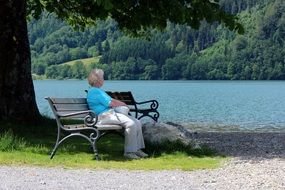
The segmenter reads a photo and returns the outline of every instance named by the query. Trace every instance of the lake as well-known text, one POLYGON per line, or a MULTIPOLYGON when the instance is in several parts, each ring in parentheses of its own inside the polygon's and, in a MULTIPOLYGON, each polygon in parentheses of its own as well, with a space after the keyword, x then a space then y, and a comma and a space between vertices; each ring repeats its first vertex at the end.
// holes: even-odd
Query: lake
MULTIPOLYGON (((218 128, 216 127, 258 130, 285 130, 285 81, 106 81, 102 89, 110 91, 131 91, 137 101, 143 101, 151 99, 156 99, 159 103, 160 121, 169 121, 186 125, 195 125, 207 128, 218 128)), ((86 81, 74 80, 39 80, 34 82, 37 103, 41 113, 45 115, 51 116, 51 111, 46 100, 44 98, 45 96, 58 97, 85 97, 86 93, 83 90, 88 89, 88 85, 86 81)))

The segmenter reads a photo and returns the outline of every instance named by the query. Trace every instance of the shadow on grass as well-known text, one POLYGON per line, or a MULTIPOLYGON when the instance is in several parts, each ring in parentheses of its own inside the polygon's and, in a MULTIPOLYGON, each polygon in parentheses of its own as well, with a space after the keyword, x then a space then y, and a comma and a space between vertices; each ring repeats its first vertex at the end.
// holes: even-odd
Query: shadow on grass
POLYGON ((177 152, 180 152, 185 153, 189 156, 202 157, 206 157, 204 156, 210 157, 215 156, 215 152, 211 149, 210 149, 206 146, 202 146, 199 148, 195 148, 190 145, 186 145, 179 141, 174 142, 166 141, 166 142, 158 144, 155 144, 146 142, 146 147, 145 151, 150 155, 153 157, 158 157, 165 153, 169 154, 173 154, 177 152))
MULTIPOLYGON (((21 149, 24 151, 29 151, 35 153, 49 156, 55 144, 56 140, 57 130, 57 126, 55 120, 43 117, 41 122, 39 124, 29 125, 19 125, 11 123, 0 123, 0 135, 8 131, 12 134, 9 141, 4 139, 2 144, 12 143, 11 145, 12 149, 21 149), (24 145, 15 145, 16 141, 19 138, 25 141, 24 145)), ((204 146, 198 149, 193 148, 189 145, 185 145, 178 141, 176 142, 165 142, 160 144, 156 144, 146 143, 146 148, 144 151, 148 153, 152 157, 160 157, 163 153, 169 154, 173 154, 177 152, 181 152, 186 154, 190 156, 203 157, 208 156, 213 156, 216 154, 212 150, 204 146)), ((128 161, 123 155, 124 151, 124 138, 118 135, 113 134, 109 134, 100 139, 100 140, 97 144, 98 149, 101 160, 112 161, 128 161)), ((56 154, 54 158, 55 160, 57 154, 64 154, 73 155, 81 153, 86 152, 90 153, 91 158, 93 155, 93 151, 88 141, 82 138, 78 137, 73 137, 66 140, 63 144, 59 146, 56 154)), ((1 141, 0 144, 1 147, 1 141)))
POLYGON ((19 124, 12 122, 0 122, 0 133, 2 133, 9 130, 13 132, 13 134, 21 136, 35 136, 40 137, 51 136, 55 134, 56 134, 57 130, 56 120, 45 117, 42 117, 38 119, 32 124, 19 124))

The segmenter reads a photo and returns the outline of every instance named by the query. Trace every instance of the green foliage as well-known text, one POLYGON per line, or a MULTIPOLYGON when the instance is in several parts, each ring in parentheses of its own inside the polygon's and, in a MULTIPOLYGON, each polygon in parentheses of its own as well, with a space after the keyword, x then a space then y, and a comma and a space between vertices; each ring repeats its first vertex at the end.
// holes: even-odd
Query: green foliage
POLYGON ((78 28, 87 26, 95 23, 100 19, 106 19, 108 16, 117 21, 120 29, 128 31, 136 35, 146 31, 151 28, 157 28, 164 29, 167 25, 167 21, 179 24, 185 24, 197 29, 200 25, 200 21, 204 20, 210 23, 217 21, 225 24, 229 29, 238 31, 239 33, 243 33, 243 28, 240 23, 237 22, 237 17, 223 10, 216 1, 208 0, 183 1, 169 0, 159 0, 149 3, 151 2, 143 0, 141 1, 126 1, 104 0, 97 1, 89 0, 82 1, 72 0, 67 1, 65 0, 58 1, 48 0, 43 0, 39 1, 27 0, 27 11, 30 16, 39 17, 43 11, 54 13, 60 18, 65 20, 70 24, 78 28))
POLYGON ((151 60, 150 59, 150 64, 146 65, 144 69, 144 73, 140 76, 140 79, 145 80, 153 80, 158 79, 157 76, 159 76, 158 72, 159 74, 158 66, 152 63, 154 62, 151 60))
POLYGON ((44 14, 39 21, 32 21, 29 25, 32 56, 32 72, 38 75, 45 75, 49 78, 85 78, 92 68, 99 67, 105 69, 106 79, 135 80, 139 79, 150 80, 162 79, 169 80, 185 79, 194 80, 280 80, 285 79, 284 59, 285 55, 284 47, 285 19, 285 4, 278 0, 270 1, 258 0, 231 0, 219 2, 228 13, 238 13, 241 21, 247 30, 244 35, 238 35, 215 23, 210 25, 202 21, 198 31, 185 25, 179 25, 168 22, 164 31, 159 31, 154 29, 148 30, 149 34, 148 39, 132 38, 126 36, 121 33, 114 20, 98 21, 97 26, 88 28, 81 32, 73 30, 63 22, 58 21, 54 16, 44 14), (100 61, 93 64, 72 66, 61 66, 63 62, 76 59, 84 59, 95 56, 100 57, 100 61), (41 29, 42 26, 46 28, 49 22, 54 24, 48 27, 48 32, 41 29))

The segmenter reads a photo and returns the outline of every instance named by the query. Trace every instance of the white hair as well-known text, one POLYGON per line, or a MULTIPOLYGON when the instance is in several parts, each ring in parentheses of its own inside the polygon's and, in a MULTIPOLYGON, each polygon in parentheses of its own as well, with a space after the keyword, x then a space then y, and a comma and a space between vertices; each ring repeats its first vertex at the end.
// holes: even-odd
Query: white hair
POLYGON ((103 79, 104 75, 104 71, 101 69, 92 69, 87 79, 89 84, 92 86, 93 86, 101 79, 103 79))

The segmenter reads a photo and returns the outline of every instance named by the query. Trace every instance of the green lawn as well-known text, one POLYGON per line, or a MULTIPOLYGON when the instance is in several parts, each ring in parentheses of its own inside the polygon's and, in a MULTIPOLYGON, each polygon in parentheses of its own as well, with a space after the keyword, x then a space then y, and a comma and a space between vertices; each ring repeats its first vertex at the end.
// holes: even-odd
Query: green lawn
POLYGON ((96 57, 88 58, 75 60, 63 63, 61 64, 64 64, 73 65, 75 62, 80 61, 86 66, 90 64, 91 63, 95 63, 93 62, 98 63, 99 62, 100 56, 98 56, 96 57))
POLYGON ((70 139, 60 147, 52 160, 50 159, 49 154, 53 147, 56 137, 56 126, 50 120, 42 126, 31 127, 27 126, 22 127, 4 124, 0 124, 1 133, 0 134, 0 165, 26 165, 48 167, 83 168, 114 169, 149 170, 167 170, 178 169, 185 170, 208 169, 216 168, 222 165, 228 158, 217 156, 210 150, 206 148, 195 150, 188 147, 184 147, 176 143, 167 143, 163 145, 147 145, 147 149, 145 151, 151 154, 149 158, 137 160, 128 160, 123 157, 123 138, 117 135, 109 135, 102 138, 98 143, 98 147, 101 160, 99 161, 93 159, 93 155, 89 145, 84 139, 78 138, 70 139), (47 125, 51 125, 48 123, 52 123, 52 126, 44 126, 47 125))

